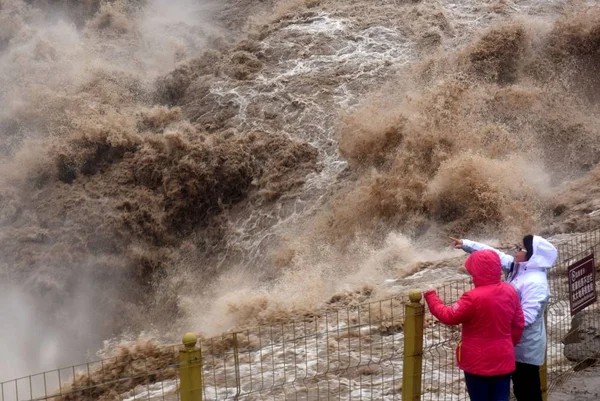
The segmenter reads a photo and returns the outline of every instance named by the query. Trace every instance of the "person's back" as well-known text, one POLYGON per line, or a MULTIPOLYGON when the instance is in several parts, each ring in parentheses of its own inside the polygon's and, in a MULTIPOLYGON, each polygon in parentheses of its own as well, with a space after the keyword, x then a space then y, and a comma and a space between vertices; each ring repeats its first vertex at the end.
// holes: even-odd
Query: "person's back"
POLYGON ((468 370, 474 366, 477 374, 485 376, 502 375, 512 373, 515 368, 515 358, 514 347, 518 339, 512 338, 514 317, 519 313, 520 303, 515 290, 509 284, 499 283, 475 288, 471 292, 474 310, 473 319, 463 323, 461 350, 457 356, 461 356, 464 361, 464 365, 459 359, 459 366, 464 370, 468 370))

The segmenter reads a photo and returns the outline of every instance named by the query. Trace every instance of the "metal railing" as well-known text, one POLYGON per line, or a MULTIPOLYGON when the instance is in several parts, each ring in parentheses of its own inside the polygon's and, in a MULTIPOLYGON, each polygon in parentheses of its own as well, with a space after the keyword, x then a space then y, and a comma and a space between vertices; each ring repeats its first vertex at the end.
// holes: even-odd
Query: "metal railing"
MULTIPOLYGON (((428 323, 424 333, 425 343, 423 351, 423 375, 422 400, 426 401, 443 400, 463 400, 468 398, 466 392, 463 375, 457 366, 455 358, 455 350, 459 340, 461 332, 459 326, 447 326, 442 324, 430 314, 429 309, 426 307, 425 319, 428 323)), ((437 289, 438 296, 448 305, 458 300, 463 293, 473 288, 471 280, 461 280, 444 285, 437 289)))
MULTIPOLYGON (((567 272, 568 266, 592 253, 598 256, 600 249, 600 230, 595 230, 569 239, 558 244, 559 252, 559 257, 555 267, 549 272, 549 281, 551 296, 547 311, 547 366, 548 386, 550 392, 575 372, 588 366, 600 357, 600 339, 593 339, 595 331, 600 332, 600 305, 596 303, 571 318, 570 311, 569 290, 567 272)), ((600 277, 596 274, 596 288, 600 289, 599 281, 600 277)))
POLYGON ((153 395, 150 399, 168 399, 167 395, 178 392, 178 372, 177 353, 181 346, 161 346, 154 342, 141 342, 130 347, 119 346, 112 357, 102 360, 45 372, 5 382, 0 384, 0 401, 43 400, 69 401, 76 400, 120 399, 125 400, 142 393, 153 395), (118 395, 118 398, 102 398, 111 395, 118 395))
POLYGON ((202 344, 204 368, 204 400, 261 399, 286 400, 331 398, 344 399, 380 398, 387 394, 396 394, 401 386, 402 373, 404 305, 401 299, 392 298, 341 310, 325 311, 305 321, 284 323, 280 325, 246 330, 207 340, 202 344))
MULTIPOLYGON (((413 293, 410 300, 404 296, 336 309, 333 304, 300 321, 284 321, 277 325, 263 326, 199 340, 199 346, 195 348, 188 337, 188 346, 177 345, 163 346, 153 342, 145 342, 119 347, 111 358, 0 383, 0 401, 47 400, 184 400, 318 400, 322 399, 351 400, 468 400, 462 375, 455 363, 454 351, 460 336, 460 328, 442 325, 429 312, 420 300, 420 294, 413 293)), ((600 311, 596 304, 575 316, 573 324, 570 314, 566 271, 568 265, 600 247, 600 230, 554 241, 559 249, 559 259, 548 277, 552 295, 547 311, 547 382, 550 390, 576 370, 599 357, 600 341, 593 338, 594 327, 600 331, 600 311)), ((473 286, 469 280, 458 280, 438 288, 438 295, 449 305, 473 286)))

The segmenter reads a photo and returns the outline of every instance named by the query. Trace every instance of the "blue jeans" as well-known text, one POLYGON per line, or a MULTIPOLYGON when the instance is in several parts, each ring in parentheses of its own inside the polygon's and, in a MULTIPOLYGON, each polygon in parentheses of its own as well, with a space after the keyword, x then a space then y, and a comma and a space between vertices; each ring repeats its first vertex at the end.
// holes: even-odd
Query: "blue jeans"
POLYGON ((472 374, 465 372, 465 378, 467 390, 471 401, 508 401, 510 393, 510 375, 496 376, 481 376, 472 374))

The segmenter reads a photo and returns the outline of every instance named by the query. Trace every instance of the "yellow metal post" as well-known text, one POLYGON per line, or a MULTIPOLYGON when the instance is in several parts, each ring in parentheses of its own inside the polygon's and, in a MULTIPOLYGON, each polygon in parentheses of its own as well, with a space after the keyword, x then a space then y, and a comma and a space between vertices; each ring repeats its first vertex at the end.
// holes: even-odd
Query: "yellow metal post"
POLYGON ((421 302, 422 297, 421 291, 415 290, 410 290, 409 295, 410 303, 405 306, 404 337, 404 354, 403 367, 402 390, 402 401, 418 401, 421 397, 422 361, 423 347, 424 319, 424 306, 421 302))
MULTIPOLYGON (((543 401, 548 401, 548 393, 547 370, 547 354, 548 340, 548 336, 546 335, 547 339, 546 350, 546 355, 544 360, 544 364, 540 368, 540 380, 542 393, 542 397, 543 401)), ((547 309, 544 316, 545 322, 546 332, 547 334, 547 309)))
POLYGON ((200 348, 196 347, 197 337, 194 333, 186 333, 183 337, 182 341, 185 348, 179 352, 180 374, 180 389, 181 401, 202 401, 202 358, 200 348))

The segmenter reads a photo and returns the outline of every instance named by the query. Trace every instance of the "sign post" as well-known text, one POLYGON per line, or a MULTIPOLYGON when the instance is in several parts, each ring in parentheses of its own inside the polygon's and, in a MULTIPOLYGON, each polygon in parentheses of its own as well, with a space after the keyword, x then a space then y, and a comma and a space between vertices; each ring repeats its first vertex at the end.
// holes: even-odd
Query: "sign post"
POLYGON ((571 315, 573 316, 590 305, 596 302, 597 298, 595 283, 595 264, 594 255, 593 253, 581 260, 572 264, 568 268, 568 276, 569 294, 571 315))

